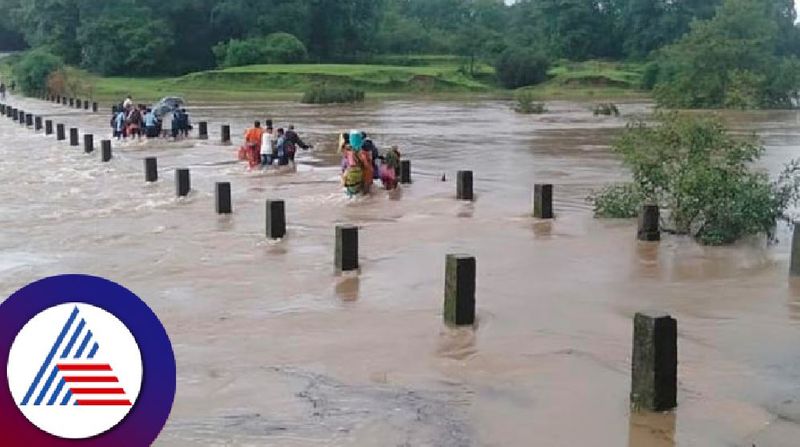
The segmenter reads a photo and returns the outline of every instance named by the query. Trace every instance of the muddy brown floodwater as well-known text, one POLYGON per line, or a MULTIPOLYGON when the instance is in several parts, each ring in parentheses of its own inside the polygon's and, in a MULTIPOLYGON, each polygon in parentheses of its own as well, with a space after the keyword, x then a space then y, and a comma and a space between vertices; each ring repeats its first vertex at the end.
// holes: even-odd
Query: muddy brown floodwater
MULTIPOLYGON (((623 104, 623 118, 593 118, 586 104, 553 103, 545 116, 519 116, 504 102, 393 102, 343 107, 305 106, 291 103, 191 105, 192 120, 210 120, 211 142, 120 144, 110 165, 3 118, 0 125, 0 290, 2 297, 43 276, 72 272, 95 274, 120 282, 141 296, 163 320, 174 344, 178 366, 178 390, 172 415, 157 446, 797 446, 800 442, 800 285, 788 281, 788 228, 781 227, 778 245, 752 240, 727 248, 703 248, 684 238, 668 237, 657 246, 636 243, 634 221, 596 221, 584 199, 591 189, 626 178, 626 173, 607 145, 630 116, 650 112, 645 104, 623 104), (671 312, 679 321, 679 408, 668 415, 631 415, 628 409, 633 314, 650 308, 671 312), (366 200, 348 201, 339 189, 334 144, 336 132, 354 127, 367 129, 382 148, 394 143, 413 161, 413 184, 392 197, 381 191, 366 200), (252 174, 234 162, 235 147, 217 145, 220 124, 229 123, 237 137, 253 119, 271 117, 281 124, 293 123, 317 149, 301 155, 297 174, 252 174), (478 326, 474 329, 447 329, 441 321, 445 254, 453 252, 474 253, 478 263, 478 326), (334 224, 361 225, 361 273, 338 277, 333 270, 334 224), (278 244, 264 240, 264 202, 268 197, 287 200, 288 237, 278 244), (529 218, 532 183, 554 183, 557 219, 549 223, 529 218), (232 181, 235 215, 221 218, 214 215, 213 186, 215 181, 232 181), (461 169, 475 170, 476 202, 455 201, 454 172, 461 169), (174 199, 173 168, 191 167, 193 193, 185 200, 174 199), (162 179, 153 185, 144 184, 142 158, 157 155, 162 179)), ((737 129, 758 132, 769 148, 763 165, 775 173, 785 161, 800 156, 800 116, 795 111, 727 115, 737 129)), ((12 105, 98 135, 107 135, 107 114, 89 115, 39 101, 11 98, 12 105)))

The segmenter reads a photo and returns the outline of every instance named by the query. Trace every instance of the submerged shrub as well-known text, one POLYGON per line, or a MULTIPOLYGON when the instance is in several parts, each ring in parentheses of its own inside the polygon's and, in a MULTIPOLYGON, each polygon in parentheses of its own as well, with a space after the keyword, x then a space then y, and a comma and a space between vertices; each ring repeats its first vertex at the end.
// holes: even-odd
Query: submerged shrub
POLYGON ((626 183, 608 186, 597 192, 592 193, 588 200, 593 206, 595 217, 602 218, 636 218, 643 203, 641 192, 634 183, 626 183))
POLYGON ((595 116, 603 115, 608 116, 619 116, 620 114, 618 107, 612 103, 602 103, 596 105, 593 110, 595 116))
POLYGON ((345 103, 350 103, 363 102, 365 99, 365 92, 354 88, 331 86, 323 84, 314 86, 309 90, 304 93, 301 102, 307 104, 322 104, 345 103))
POLYGON ((633 174, 634 181, 631 190, 610 187, 593 197, 597 216, 629 217, 646 202, 655 203, 667 212, 667 231, 692 236, 701 243, 711 245, 730 244, 748 235, 765 234, 771 239, 776 220, 787 217, 787 210, 798 203, 800 196, 800 162, 791 162, 776 181, 772 182, 766 173, 753 170, 752 166, 764 152, 764 148, 754 136, 742 138, 731 135, 718 117, 698 117, 674 112, 666 113, 655 114, 656 125, 639 120, 631 123, 613 147, 633 174))
POLYGON ((541 102, 535 102, 533 93, 527 91, 517 93, 516 98, 516 104, 514 105, 514 109, 517 113, 526 114, 542 114, 547 112, 546 105, 541 102))

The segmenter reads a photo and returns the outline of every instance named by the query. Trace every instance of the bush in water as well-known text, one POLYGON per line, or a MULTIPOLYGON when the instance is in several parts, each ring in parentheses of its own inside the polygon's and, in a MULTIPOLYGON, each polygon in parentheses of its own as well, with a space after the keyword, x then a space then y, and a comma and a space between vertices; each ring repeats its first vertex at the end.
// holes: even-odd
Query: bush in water
POLYGON ((54 72, 60 69, 64 65, 62 60, 56 56, 43 49, 37 49, 27 53, 14 65, 12 70, 13 74, 23 92, 27 94, 32 94, 45 90, 49 76, 54 72))
POLYGON ((600 103, 602 104, 597 104, 594 108, 593 112, 595 116, 601 115, 610 116, 619 116, 620 114, 618 107, 612 103, 600 103))
POLYGON ((765 151, 755 136, 744 138, 732 136, 718 117, 700 117, 674 112, 660 112, 655 115, 656 125, 640 121, 631 123, 613 147, 633 174, 634 182, 630 189, 609 188, 594 197, 595 211, 598 215, 620 214, 613 217, 630 217, 635 197, 637 210, 645 203, 656 203, 667 212, 667 230, 679 234, 690 235, 703 244, 716 245, 733 243, 745 236, 764 233, 772 240, 776 220, 787 217, 787 210, 800 201, 800 162, 791 162, 776 181, 770 181, 766 173, 753 170, 752 165, 765 151))
POLYGON ((516 102, 514 109, 517 113, 526 114, 542 114, 547 112, 545 104, 541 102, 535 102, 533 93, 527 91, 521 91, 516 96, 516 102))
POLYGON ((607 186, 599 192, 594 192, 587 200, 593 205, 595 217, 602 218, 636 218, 643 202, 640 192, 635 184, 630 183, 607 186))
POLYGON ((307 104, 322 104, 345 103, 350 103, 363 102, 365 99, 365 92, 357 89, 351 88, 331 86, 322 84, 315 86, 305 92, 301 102, 307 104))

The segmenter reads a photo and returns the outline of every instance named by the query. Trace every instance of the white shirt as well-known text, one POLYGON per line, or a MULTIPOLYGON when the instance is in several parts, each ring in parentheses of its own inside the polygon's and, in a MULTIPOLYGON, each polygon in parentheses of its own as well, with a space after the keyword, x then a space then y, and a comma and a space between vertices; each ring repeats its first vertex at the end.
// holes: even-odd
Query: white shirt
POLYGON ((127 109, 128 107, 132 106, 132 100, 128 98, 127 97, 123 103, 123 107, 127 109))
POLYGON ((267 155, 272 154, 275 143, 275 135, 271 133, 265 131, 262 136, 261 146, 260 153, 263 155, 267 155))

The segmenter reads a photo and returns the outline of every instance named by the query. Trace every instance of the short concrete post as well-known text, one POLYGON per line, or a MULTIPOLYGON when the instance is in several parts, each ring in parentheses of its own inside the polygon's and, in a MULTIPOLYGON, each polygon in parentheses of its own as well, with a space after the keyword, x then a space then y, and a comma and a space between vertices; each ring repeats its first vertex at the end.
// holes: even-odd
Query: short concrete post
POLYGON ((93 102, 92 105, 92 112, 96 113, 98 110, 98 104, 97 102, 93 102))
POLYGON ((67 103, 67 99, 65 96, 63 97, 62 98, 61 104, 63 105, 66 105, 67 103))
POLYGON ((475 309, 476 273, 476 259, 472 256, 460 254, 449 254, 446 258, 444 317, 445 324, 456 326, 468 326, 474 324, 476 313, 475 309))
POLYGON ((76 103, 75 106, 78 110, 79 109, 82 107, 82 100, 80 99, 76 99, 76 103))
POLYGON ((457 199, 460 200, 470 201, 474 200, 473 183, 473 171, 458 171, 457 176, 457 199))
POLYGON ((84 152, 87 153, 92 153, 94 150, 94 142, 93 135, 89 134, 85 134, 84 137, 84 152))
POLYGON ((266 200, 266 237, 269 239, 280 239, 286 237, 286 226, 285 203, 283 200, 266 200))
POLYGON ((228 182, 217 182, 215 186, 215 194, 216 214, 232 214, 231 184, 228 182))
POLYGON ((79 130, 76 128, 70 128, 70 146, 79 146, 79 130))
POLYGON ((10 117, 12 121, 17 121, 18 119, 18 111, 16 108, 12 108, 10 117))
POLYGON ((113 156, 112 151, 111 140, 101 140, 101 162, 110 162, 113 156))
POLYGON ((149 183, 156 182, 158 179, 157 157, 148 157, 144 159, 145 177, 145 181, 149 183))
POLYGON ((29 113, 27 113, 25 117, 25 125, 28 127, 33 127, 33 118, 34 118, 33 114, 29 113))
POLYGON ((84 106, 84 110, 89 110, 90 106, 90 104, 88 100, 85 100, 83 104, 84 106))
POLYGON ((59 141, 63 141, 66 139, 65 132, 65 128, 64 124, 57 124, 56 133, 58 142, 59 141))
POLYGON ((359 269, 359 242, 358 227, 353 225, 337 225, 335 231, 335 268, 340 272, 354 271, 359 269))
POLYGON ((800 222, 794 222, 793 238, 792 241, 791 253, 790 276, 800 276, 800 222))
POLYGON ((73 107, 74 105, 74 98, 71 98, 70 96, 69 101, 69 107, 73 107))
POLYGON ((229 125, 222 125, 221 128, 221 141, 224 145, 231 142, 230 127, 229 125))
POLYGON ((534 184, 533 211, 533 217, 541 219, 551 219, 554 217, 553 208, 553 185, 547 184, 534 184))
POLYGON ((651 242, 660 241, 660 213, 658 205, 644 205, 640 214, 638 224, 638 240, 640 241, 651 242))
POLYGON ((40 116, 36 116, 34 120, 34 128, 37 132, 42 130, 42 117, 40 116))
POLYGON ((24 111, 20 110, 18 113, 18 121, 20 125, 24 126, 25 124, 25 120, 26 114, 24 111))
POLYGON ((203 140, 207 140, 208 138, 208 133, 207 122, 203 121, 202 121, 198 123, 198 139, 203 140))
POLYGON ((176 196, 180 197, 184 197, 189 194, 191 189, 190 180, 190 170, 185 168, 176 169, 175 173, 176 191, 176 196))
POLYGON ((411 160, 401 160, 400 171, 400 184, 412 184, 411 175, 411 160))
POLYGON ((659 313, 636 313, 634 320, 632 369, 631 409, 642 410, 659 412, 671 410, 677 406, 677 322, 670 315, 659 313))
POLYGON ((5 104, 0 104, 0 114, 5 115, 6 108, 5 104))
POLYGON ((48 135, 52 135, 53 133, 53 121, 51 120, 45 120, 45 134, 48 135))

